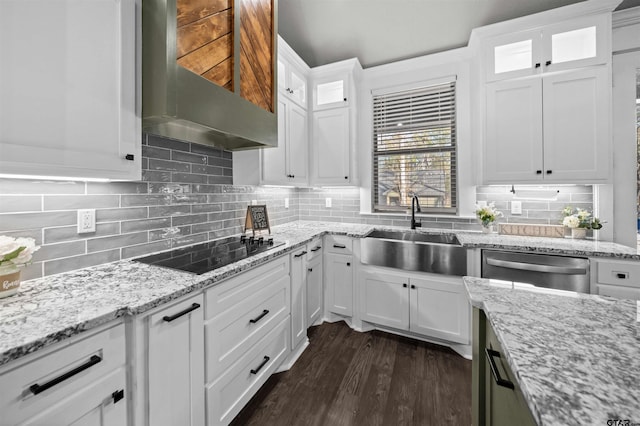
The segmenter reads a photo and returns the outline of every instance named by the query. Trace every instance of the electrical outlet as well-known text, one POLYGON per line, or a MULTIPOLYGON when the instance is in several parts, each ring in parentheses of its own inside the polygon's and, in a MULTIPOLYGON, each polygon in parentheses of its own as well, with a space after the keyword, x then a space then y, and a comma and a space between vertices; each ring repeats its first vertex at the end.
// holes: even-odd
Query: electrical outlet
POLYGON ((254 199, 255 200, 251 200, 251 204, 253 205, 257 205, 258 201, 254 199))
POLYGON ((290 208, 289 207, 289 198, 285 198, 284 203, 285 210, 286 209, 290 208))
POLYGON ((327 199, 326 197, 325 207, 327 208, 331 208, 332 206, 332 199, 328 197, 327 199))
POLYGON ((478 202, 476 203, 479 208, 482 208, 487 206, 487 201, 485 200, 478 200, 480 201, 476 201, 478 202))
POLYGON ((95 232, 96 228, 95 209, 82 209, 77 212, 77 234, 86 233, 90 233, 95 232))
POLYGON ((521 201, 511 201, 511 214, 517 215, 521 215, 522 213, 522 205, 521 201))

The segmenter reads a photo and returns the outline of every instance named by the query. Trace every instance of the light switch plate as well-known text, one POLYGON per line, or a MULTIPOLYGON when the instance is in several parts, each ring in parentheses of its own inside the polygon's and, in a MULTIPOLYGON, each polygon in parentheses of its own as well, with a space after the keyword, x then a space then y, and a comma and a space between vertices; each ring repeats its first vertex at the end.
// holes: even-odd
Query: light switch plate
POLYGON ((479 208, 482 208, 487 206, 487 201, 483 200, 478 200, 480 201, 476 201, 478 202, 476 203, 479 208))
POLYGON ((284 205, 285 209, 288 209, 289 207, 289 198, 285 198, 284 201, 284 205))
POLYGON ((257 205, 258 201, 254 199, 255 200, 251 200, 251 204, 253 205, 257 205))
POLYGON ((511 204, 511 214, 517 215, 521 215, 522 213, 522 206, 521 201, 513 201, 512 199, 511 204))
POLYGON ((96 226, 95 209, 80 209, 77 213, 77 232, 78 234, 95 232, 96 226))
POLYGON ((326 197, 326 201, 325 204, 326 208, 331 208, 332 206, 332 199, 328 197, 327 199, 326 197))

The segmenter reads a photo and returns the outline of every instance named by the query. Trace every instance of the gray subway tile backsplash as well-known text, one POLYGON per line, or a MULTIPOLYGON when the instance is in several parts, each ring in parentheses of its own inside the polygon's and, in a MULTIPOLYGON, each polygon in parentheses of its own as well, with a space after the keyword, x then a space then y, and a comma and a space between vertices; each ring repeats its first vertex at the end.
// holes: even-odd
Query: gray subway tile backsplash
MULTIPOLYGON (((296 220, 315 220, 409 227, 409 215, 360 214, 360 188, 291 188, 261 187, 232 184, 232 153, 218 148, 193 144, 151 135, 143 135, 142 182, 117 182, 101 183, 91 182, 0 179, 0 235, 33 237, 42 247, 22 276, 27 279, 63 272, 103 263, 145 255, 158 251, 242 233, 247 206, 254 200, 267 206, 272 226, 296 220), (78 208, 96 208, 96 233, 78 234, 76 226, 78 208), (332 198, 332 208, 325 207, 325 198, 332 198), (284 199, 289 198, 289 209, 284 208, 284 199)), ((505 214, 503 221, 533 223, 557 223, 564 205, 592 209, 592 186, 562 187, 555 200, 522 200, 523 215, 510 215, 510 202, 514 199, 509 186, 476 187, 477 200, 494 201, 505 214)), ((447 230, 479 230, 480 226, 474 218, 422 217, 423 226, 447 230)))

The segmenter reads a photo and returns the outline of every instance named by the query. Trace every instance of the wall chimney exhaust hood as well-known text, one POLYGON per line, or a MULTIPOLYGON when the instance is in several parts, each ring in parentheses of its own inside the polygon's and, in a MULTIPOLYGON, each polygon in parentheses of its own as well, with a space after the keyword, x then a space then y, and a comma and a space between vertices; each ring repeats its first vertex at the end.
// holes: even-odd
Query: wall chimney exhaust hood
POLYGON ((277 146, 276 88, 277 74, 275 55, 277 45, 276 8, 277 0, 240 0, 201 2, 186 0, 143 0, 142 5, 142 127, 144 132, 196 143, 214 146, 229 150, 238 150, 277 146), (259 34, 254 30, 256 22, 247 22, 255 12, 272 19, 262 19, 259 34), (226 77, 219 76, 225 71, 226 77))

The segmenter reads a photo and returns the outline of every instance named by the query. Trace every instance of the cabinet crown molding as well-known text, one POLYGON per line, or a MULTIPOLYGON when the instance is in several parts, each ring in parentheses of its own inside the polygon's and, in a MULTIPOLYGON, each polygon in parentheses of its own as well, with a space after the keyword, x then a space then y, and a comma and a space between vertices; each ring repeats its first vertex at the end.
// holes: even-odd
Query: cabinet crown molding
POLYGON ((591 0, 561 7, 489 25, 473 29, 470 38, 469 46, 473 46, 481 40, 493 36, 514 32, 529 30, 582 16, 595 15, 602 13, 611 12, 623 1, 620 0, 591 0))

